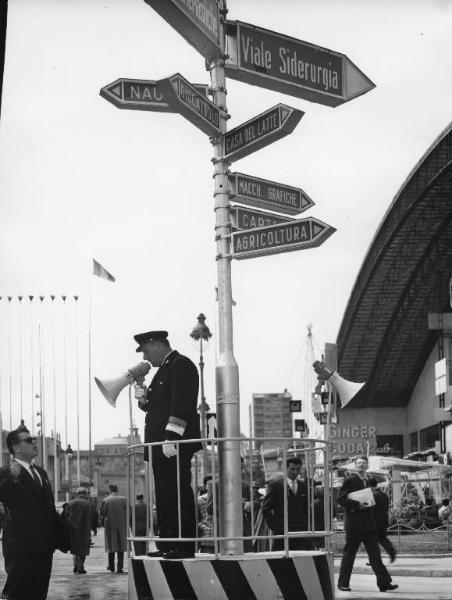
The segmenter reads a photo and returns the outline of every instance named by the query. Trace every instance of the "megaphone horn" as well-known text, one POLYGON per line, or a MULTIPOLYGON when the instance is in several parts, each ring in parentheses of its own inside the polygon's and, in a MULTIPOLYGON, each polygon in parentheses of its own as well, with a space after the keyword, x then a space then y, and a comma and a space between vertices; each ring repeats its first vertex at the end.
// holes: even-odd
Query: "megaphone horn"
POLYGON ((94 380, 105 399, 108 401, 111 406, 115 407, 117 398, 122 390, 133 382, 132 377, 125 375, 123 375, 117 378, 109 380, 102 380, 94 376, 94 380))
POLYGON ((332 386, 336 390, 340 397, 342 407, 349 403, 365 385, 365 383, 358 383, 347 380, 339 375, 336 371, 332 371, 326 366, 324 362, 319 361, 315 361, 313 365, 314 369, 319 376, 319 381, 324 381, 332 386))

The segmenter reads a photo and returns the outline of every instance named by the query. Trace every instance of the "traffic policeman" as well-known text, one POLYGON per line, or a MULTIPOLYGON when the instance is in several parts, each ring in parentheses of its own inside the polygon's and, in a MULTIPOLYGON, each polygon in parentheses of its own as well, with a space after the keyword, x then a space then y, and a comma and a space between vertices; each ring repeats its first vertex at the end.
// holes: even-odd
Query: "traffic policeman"
MULTIPOLYGON (((156 509, 159 538, 179 538, 178 486, 180 491, 180 505, 181 537, 196 537, 195 505, 193 491, 191 485, 191 458, 202 446, 200 442, 176 444, 177 440, 197 439, 201 437, 197 407, 199 380, 197 368, 191 360, 171 348, 168 339, 168 332, 160 330, 138 334, 133 337, 138 344, 137 352, 143 352, 143 359, 158 367, 144 398, 138 400, 140 408, 146 412, 145 425, 145 443, 154 442, 165 442, 160 446, 153 446, 151 455, 154 478, 156 509), (177 479, 177 456, 179 452, 179 483, 177 479)), ((194 556, 195 544, 189 541, 173 542, 159 541, 157 551, 148 555, 172 559, 190 558, 194 556)))

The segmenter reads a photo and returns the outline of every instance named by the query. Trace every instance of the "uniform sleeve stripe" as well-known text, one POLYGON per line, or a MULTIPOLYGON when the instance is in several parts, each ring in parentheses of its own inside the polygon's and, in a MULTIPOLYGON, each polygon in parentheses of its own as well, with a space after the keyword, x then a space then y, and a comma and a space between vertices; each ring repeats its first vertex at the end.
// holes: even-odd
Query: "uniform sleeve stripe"
POLYGON ((213 560, 212 564, 224 590, 226 593, 229 600, 257 600, 256 596, 249 584, 238 562, 234 560, 213 560))
POLYGON ((136 596, 138 600, 154 600, 154 597, 151 591, 145 569, 142 561, 132 559, 132 563, 133 577, 135 585, 136 592, 136 596))
POLYGON ((281 558, 277 559, 272 559, 268 561, 270 567, 280 588, 284 598, 297 598, 297 600, 309 600, 304 590, 292 560, 285 558, 281 558))
POLYGON ((173 432, 177 434, 178 435, 183 436, 184 432, 185 432, 185 428, 179 425, 177 425, 173 423, 168 423, 165 429, 167 431, 173 432))
POLYGON ((167 582, 172 594, 172 598, 175 600, 197 600, 197 597, 194 591, 182 561, 167 561, 163 560, 159 562, 165 575, 167 582))
POLYGON ((176 417, 170 416, 169 419, 169 423, 177 425, 182 427, 185 429, 187 425, 187 421, 184 420, 176 417))
POLYGON ((314 562, 316 567, 318 578, 319 578, 323 593, 323 598, 326 600, 334 600, 334 595, 333 590, 331 584, 331 578, 327 555, 314 556, 314 562))

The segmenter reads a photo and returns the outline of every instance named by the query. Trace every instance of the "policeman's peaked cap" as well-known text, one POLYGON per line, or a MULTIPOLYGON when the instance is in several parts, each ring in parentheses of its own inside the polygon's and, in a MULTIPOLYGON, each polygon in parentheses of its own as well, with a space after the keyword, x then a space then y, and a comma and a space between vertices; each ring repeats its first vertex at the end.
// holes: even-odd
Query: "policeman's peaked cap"
POLYGON ((136 349, 136 353, 142 351, 142 345, 148 342, 163 340, 166 340, 168 336, 168 332, 161 330, 157 330, 155 331, 151 331, 144 333, 137 334, 133 336, 135 341, 138 343, 138 348, 136 349))

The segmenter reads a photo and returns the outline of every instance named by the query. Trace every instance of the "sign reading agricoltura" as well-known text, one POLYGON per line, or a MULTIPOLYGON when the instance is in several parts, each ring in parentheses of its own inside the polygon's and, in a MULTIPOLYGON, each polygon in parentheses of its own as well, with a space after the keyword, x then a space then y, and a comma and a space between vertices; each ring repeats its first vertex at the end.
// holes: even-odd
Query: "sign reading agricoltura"
POLYGON ((333 227, 313 217, 282 223, 281 224, 235 232, 231 233, 232 245, 232 258, 243 259, 272 254, 300 250, 319 246, 336 231, 333 227))
POLYGON ((239 21, 227 21, 227 47, 226 52, 229 57, 225 65, 225 69, 229 77, 237 80, 333 107, 348 101, 369 91, 375 87, 371 80, 345 55, 301 40, 239 21))

